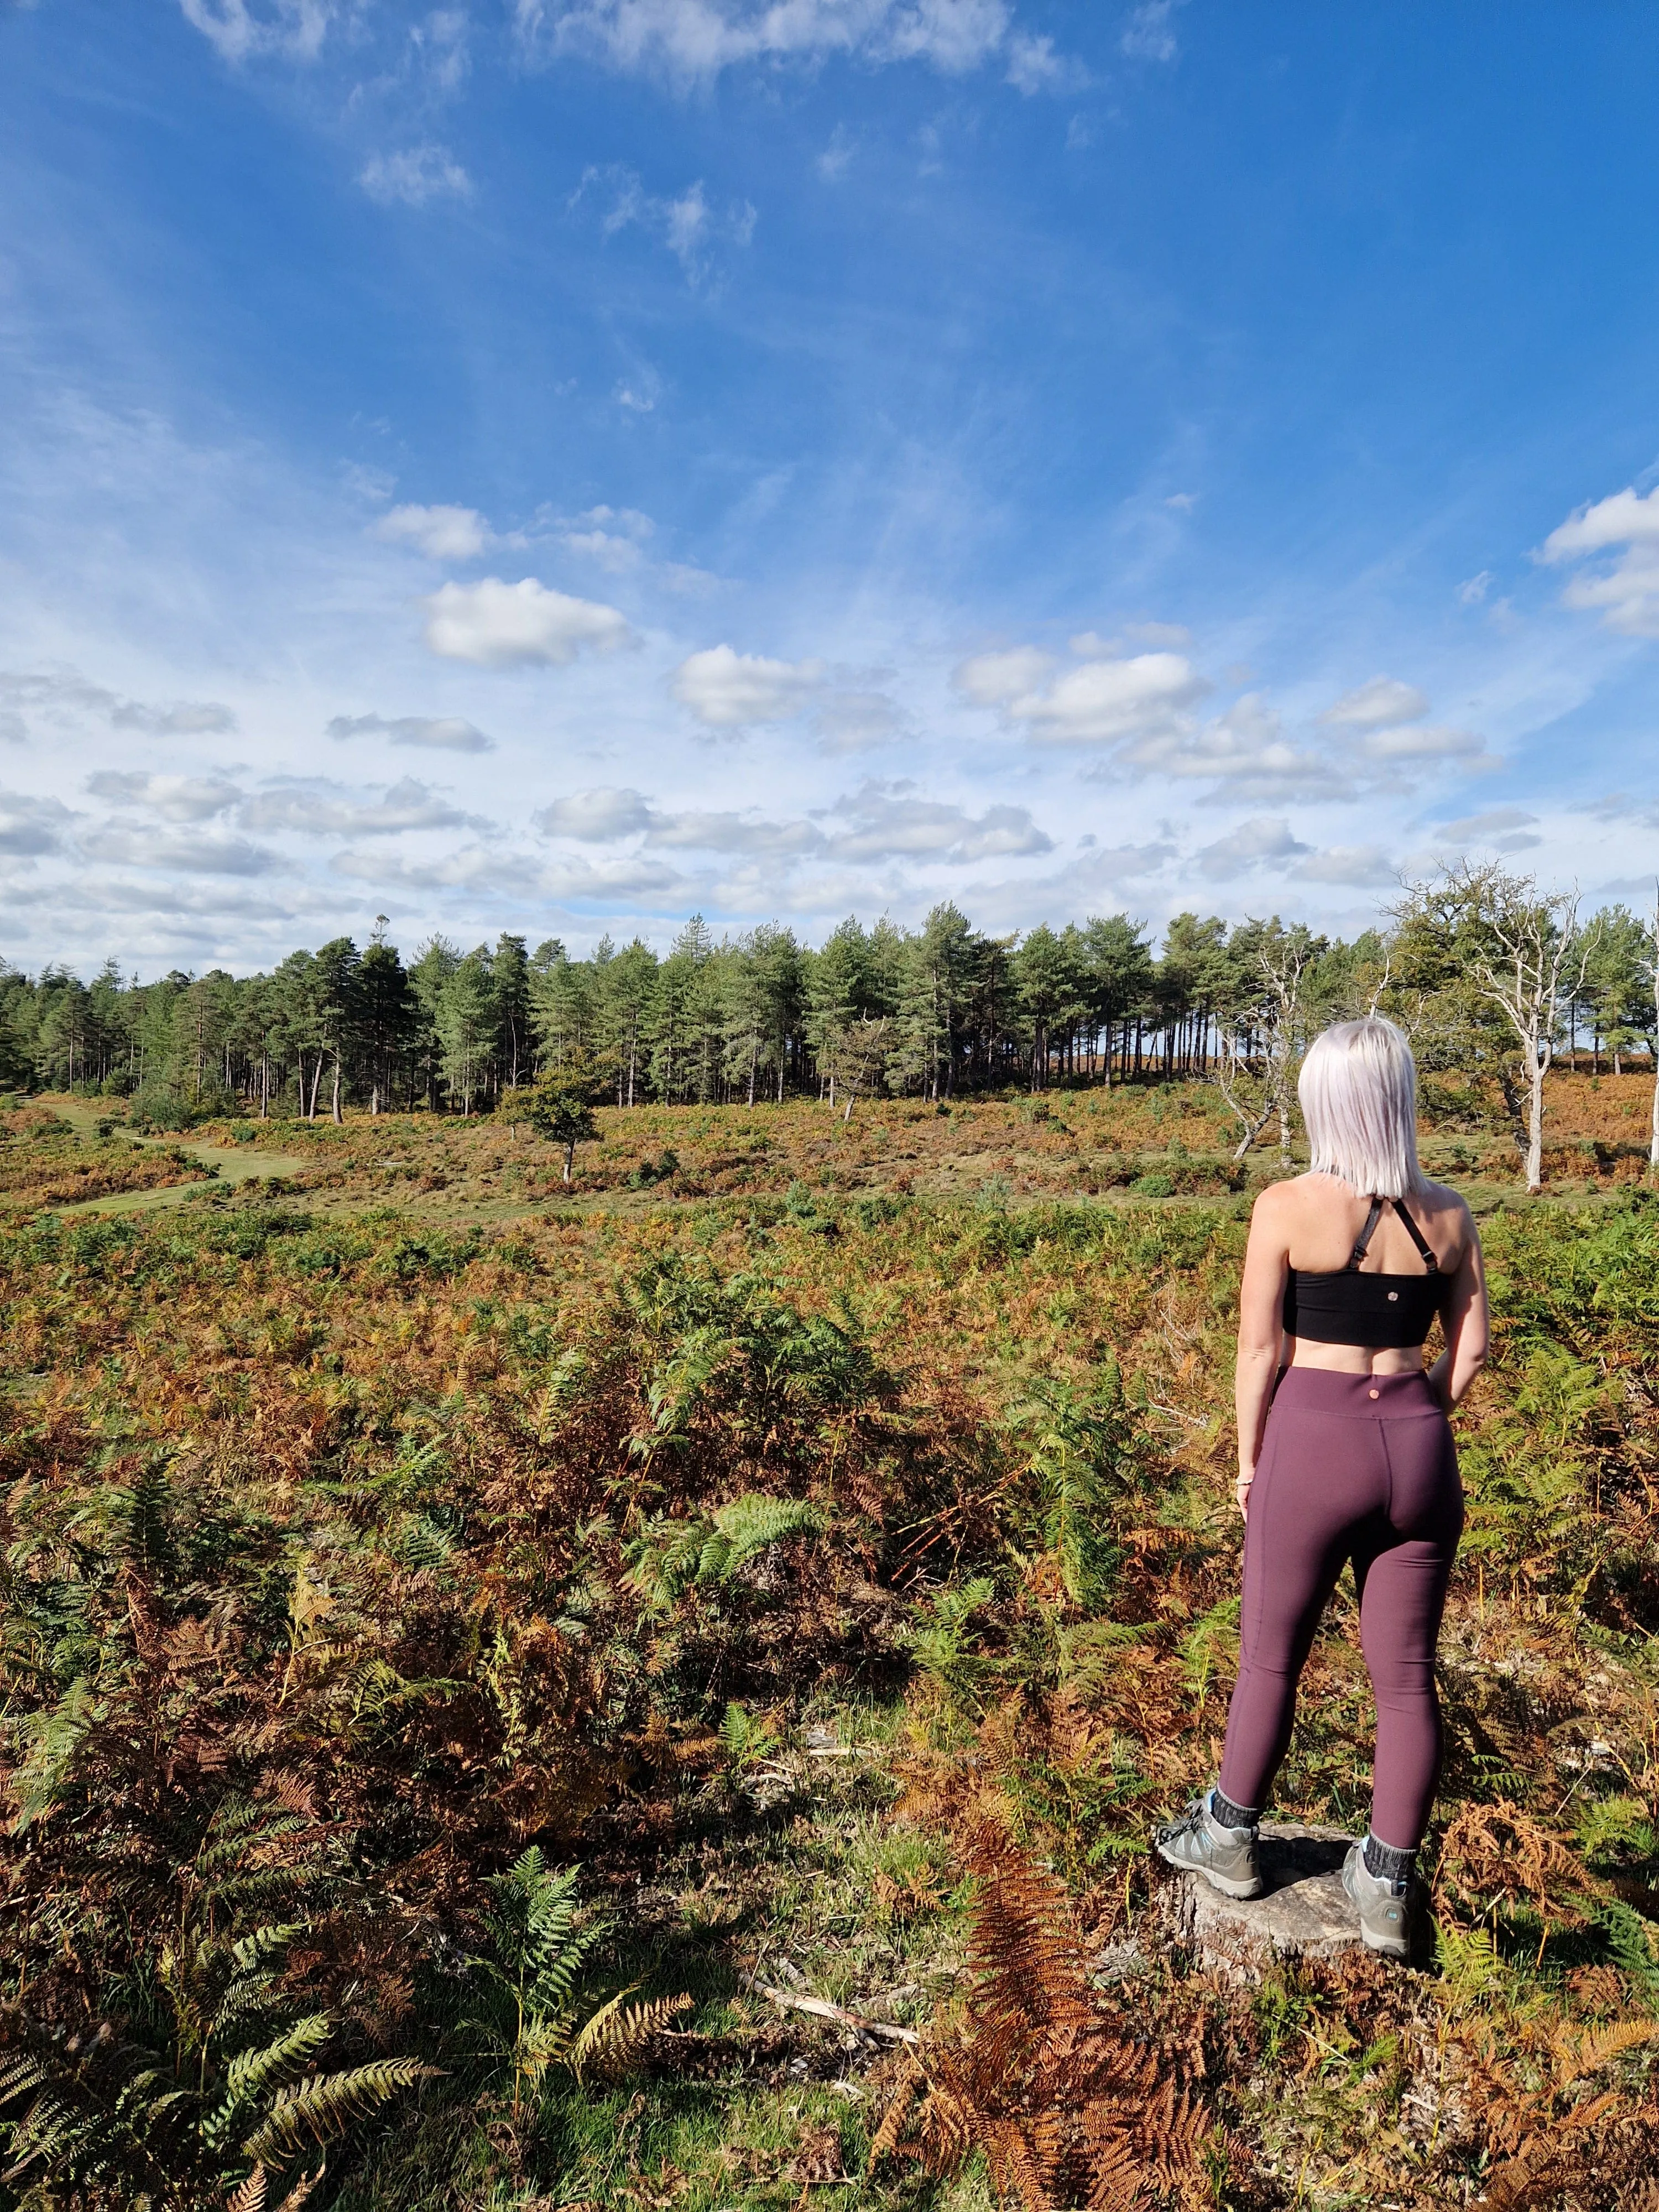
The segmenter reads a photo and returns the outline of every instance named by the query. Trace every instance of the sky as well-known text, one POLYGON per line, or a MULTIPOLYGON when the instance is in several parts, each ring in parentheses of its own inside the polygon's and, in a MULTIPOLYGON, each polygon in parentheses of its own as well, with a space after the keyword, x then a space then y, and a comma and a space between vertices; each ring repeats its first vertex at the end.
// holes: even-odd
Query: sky
POLYGON ((1184 908, 1355 932, 1447 858, 1492 859, 1599 903, 1651 903, 1659 859, 1659 167, 1652 161, 1659 10, 1620 1, 1477 0, 1366 9, 1285 0, 0 0, 0 953, 21 967, 252 968, 385 917, 392 939, 669 940, 693 910, 723 933, 778 920, 817 942, 847 913, 915 924, 944 898, 999 934, 1122 909, 1156 929, 1184 908))

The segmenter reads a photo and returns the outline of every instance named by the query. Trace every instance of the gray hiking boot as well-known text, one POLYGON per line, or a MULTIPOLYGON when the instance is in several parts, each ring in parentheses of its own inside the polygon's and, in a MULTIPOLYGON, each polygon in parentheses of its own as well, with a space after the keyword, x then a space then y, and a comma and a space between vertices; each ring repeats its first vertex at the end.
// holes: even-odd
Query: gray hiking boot
POLYGON ((1259 1867, 1256 1828, 1229 1828, 1216 1820, 1211 1810, 1212 1790, 1190 1801, 1181 1819, 1154 1832, 1153 1846, 1164 1861, 1178 1869, 1200 1873, 1223 1894, 1237 1900, 1260 1896, 1263 1887, 1259 1867))
POLYGON ((1342 1887, 1358 1911, 1363 1942, 1368 1949, 1403 1960, 1409 1955, 1411 1932, 1411 1899, 1409 1881, 1396 1882, 1371 1874, 1364 1864, 1364 1845, 1357 1842, 1350 1847, 1342 1869, 1342 1887))

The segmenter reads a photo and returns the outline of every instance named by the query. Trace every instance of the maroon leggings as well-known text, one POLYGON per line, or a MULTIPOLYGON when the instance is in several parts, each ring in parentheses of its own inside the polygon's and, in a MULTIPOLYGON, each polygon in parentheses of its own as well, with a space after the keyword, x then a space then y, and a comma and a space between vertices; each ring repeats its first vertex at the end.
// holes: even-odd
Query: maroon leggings
POLYGON ((1360 1603, 1361 1641, 1378 1711, 1371 1830, 1380 1842, 1407 1850, 1417 1847, 1426 1828, 1440 1765, 1441 1729, 1434 1679, 1435 1649, 1449 1577, 1462 1528, 1464 1510, 1450 1427, 1424 1374, 1370 1376, 1292 1366, 1283 1373, 1270 1410, 1250 1498, 1244 1553, 1241 1663, 1230 1713, 1219 1787, 1235 1805, 1261 1808, 1291 1739, 1297 1680, 1345 1560, 1352 1559, 1360 1603))

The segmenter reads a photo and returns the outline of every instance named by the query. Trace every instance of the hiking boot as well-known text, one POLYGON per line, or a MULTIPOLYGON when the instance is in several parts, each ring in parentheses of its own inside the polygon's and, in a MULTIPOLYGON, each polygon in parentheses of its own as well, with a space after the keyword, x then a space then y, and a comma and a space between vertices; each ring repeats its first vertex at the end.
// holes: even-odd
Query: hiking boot
POLYGON ((1223 1894, 1236 1899, 1252 1899, 1261 1893, 1262 1885, 1258 1860, 1256 1827, 1228 1828, 1215 1819, 1211 1809, 1212 1790, 1190 1801, 1180 1820, 1154 1831, 1154 1849, 1165 1862, 1177 1869, 1200 1873, 1223 1894))
POLYGON ((1364 1865, 1363 1844, 1352 1844, 1343 1863, 1341 1878, 1344 1889, 1358 1911, 1363 1942, 1368 1949, 1403 1960, 1409 1955, 1411 1927, 1411 1886, 1408 1881, 1396 1882, 1371 1874, 1364 1865))

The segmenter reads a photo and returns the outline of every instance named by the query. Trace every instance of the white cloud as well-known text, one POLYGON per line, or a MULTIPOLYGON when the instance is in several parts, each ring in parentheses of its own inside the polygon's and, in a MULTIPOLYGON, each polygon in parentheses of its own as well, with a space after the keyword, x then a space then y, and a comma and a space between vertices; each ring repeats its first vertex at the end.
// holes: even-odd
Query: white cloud
POLYGON ((823 835, 806 822, 770 822, 738 812, 689 810, 651 814, 647 843, 658 847, 773 858, 803 857, 824 849, 823 835))
POLYGON ((1364 889, 1396 882, 1399 873, 1382 848, 1373 845, 1337 846, 1311 853, 1297 862, 1289 872, 1297 880, 1364 889))
POLYGON ((919 59, 945 73, 960 74, 981 64, 1004 49, 1011 22, 1007 0, 514 0, 518 32, 532 54, 580 53, 623 70, 655 70, 683 81, 711 78, 725 69, 747 64, 793 60, 811 63, 839 53, 875 63, 919 59))
POLYGON ((474 190, 471 176, 446 148, 430 143, 392 154, 373 155, 360 173, 358 181, 368 196, 383 206, 399 203, 416 209, 438 198, 470 198, 474 190))
POLYGON ((1124 749, 1124 757, 1139 768, 1183 779, 1212 779, 1229 798, 1288 800, 1293 798, 1342 797, 1350 790, 1350 780, 1340 766, 1316 753, 1297 748, 1285 735, 1280 718, 1260 694, 1244 694, 1223 714, 1200 727, 1181 717, 1164 728, 1155 728, 1124 749))
POLYGON ((451 505, 406 505, 397 506, 376 522, 372 534, 384 540, 409 544, 432 559, 444 562, 471 559, 483 551, 491 535, 483 517, 474 509, 451 505))
MULTIPOLYGON (((1150 647, 1183 650, 1192 644, 1192 633, 1184 625, 1151 622, 1127 626, 1126 634, 1132 641, 1150 647)), ((1079 649, 1077 641, 1073 641, 1073 650, 1079 649)))
POLYGON ((468 815, 415 779, 405 777, 372 801, 355 796, 325 781, 285 779, 242 804, 240 818, 246 828, 267 832, 285 831, 309 835, 389 835, 414 830, 457 827, 483 828, 489 826, 476 816, 468 815))
POLYGON ((725 729, 784 720, 797 714, 823 681, 823 664, 814 659, 796 663, 739 653, 725 643, 690 655, 676 671, 671 686, 674 697, 707 726, 725 729))
POLYGON ((1326 726, 1368 731, 1419 720, 1427 714, 1430 702, 1422 691, 1395 678, 1380 675, 1342 696, 1318 718, 1326 726))
POLYGON ((172 822, 200 823, 226 811, 244 796, 235 785, 217 777, 192 777, 131 771, 100 771, 88 777, 87 789, 94 795, 119 805, 143 807, 172 822))
POLYGON ((811 726, 822 752, 838 753, 869 750, 889 743, 900 733, 904 723, 899 710, 891 700, 880 693, 848 691, 833 695, 814 715, 811 726))
POLYGON ((1484 738, 1475 733, 1452 726, 1419 723, 1369 732, 1364 741, 1364 751, 1371 758, 1382 761, 1422 760, 1463 760, 1487 766, 1498 764, 1487 752, 1484 738))
POLYGON ((1528 829, 1536 823, 1538 817, 1515 805, 1491 808, 1440 825, 1437 833, 1439 838, 1486 843, 1507 832, 1528 829))
MULTIPOLYGON (((1006 708, 1011 718, 1025 725, 1029 735, 1042 742, 1073 744, 1111 744, 1173 731, 1182 725, 1182 712, 1208 688, 1183 656, 1166 651, 1146 653, 1126 659, 1097 659, 1058 675, 1044 690, 1031 690, 1008 698, 1006 708)), ((1006 661, 1012 656, 986 656, 1006 661)))
POLYGON ((307 60, 314 58, 323 45, 330 24, 341 11, 337 0, 265 0, 262 6, 259 0, 179 0, 185 19, 210 40, 222 59, 235 64, 265 53, 307 60))
POLYGON ((69 811, 59 800, 0 790, 0 852, 15 857, 30 858, 58 850, 61 845, 63 830, 70 820, 69 811))
POLYGON ((828 143, 816 159, 814 167, 820 179, 827 183, 836 183, 846 173, 853 159, 854 149, 854 143, 843 124, 837 124, 832 131, 828 143))
POLYGON ((451 581, 422 602, 427 612, 425 641, 434 653, 490 667, 523 664, 568 665, 586 648, 605 654, 632 641, 634 635, 623 615, 614 608, 550 590, 530 577, 513 585, 492 577, 467 586, 451 581))
POLYGON ((1076 88, 1087 82, 1087 72, 1078 63, 1055 53, 1052 36, 1015 33, 1008 39, 1006 82, 1027 97, 1042 92, 1054 92, 1076 88))
POLYGON ((649 827, 652 811, 641 793, 634 790, 599 787, 580 792, 554 802, 534 817, 535 826, 546 833, 587 842, 609 842, 635 834, 649 827))
POLYGON ((638 173, 623 164, 587 167, 568 203, 572 210, 604 193, 611 203, 600 219, 601 232, 607 238, 634 226, 658 237, 679 262, 689 283, 696 288, 711 279, 720 249, 729 246, 745 249, 752 241, 757 218, 757 209, 746 200, 731 202, 724 210, 711 206, 702 179, 696 179, 676 197, 664 197, 647 192, 638 173))
POLYGON ((1492 584, 1495 580, 1493 571, 1483 570, 1462 582, 1457 588, 1457 595, 1461 603, 1466 605, 1479 605, 1485 601, 1492 584))
POLYGON ((280 864, 276 854, 241 839, 215 832, 193 832, 185 829, 169 834, 113 823, 83 836, 79 842, 88 856, 100 861, 193 874, 246 876, 266 873, 280 864))
POLYGON ((933 858, 962 863, 988 857, 1032 854, 1053 850, 1053 842, 1022 806, 994 805, 975 818, 957 805, 923 799, 911 782, 866 782, 854 793, 842 799, 822 817, 831 824, 826 850, 836 859, 864 861, 884 857, 933 858))
POLYGON ((0 672, 0 704, 11 709, 12 734, 21 736, 28 712, 40 714, 59 726, 74 727, 78 719, 90 714, 106 719, 115 728, 155 735, 228 734, 236 729, 236 716, 229 708, 216 702, 175 701, 164 706, 131 699, 86 679, 73 667, 37 672, 0 672))
POLYGON ((1226 836, 1199 851, 1195 859, 1205 876, 1221 881, 1247 872, 1267 861, 1282 861, 1310 854, 1311 848, 1294 836, 1285 818, 1257 817, 1241 822, 1226 836))
POLYGON ((338 742, 362 737, 380 736, 397 745, 476 754, 494 750, 495 741, 466 720, 454 717, 414 717, 388 718, 371 714, 352 717, 336 716, 326 725, 326 734, 338 742))
POLYGON ((1119 41, 1121 52, 1128 58, 1166 63, 1175 59, 1180 49, 1172 27, 1172 15, 1179 0, 1144 0, 1131 13, 1119 41))
POLYGON ((1025 647, 981 653, 960 663, 951 679, 958 691, 973 704, 988 707, 1006 705, 1018 697, 1033 692, 1054 666, 1053 656, 1039 648, 1025 647))
POLYGON ((1605 626, 1620 634, 1644 638, 1659 637, 1659 486, 1643 496, 1632 487, 1577 510, 1547 538, 1537 557, 1547 564, 1558 564, 1617 548, 1624 549, 1611 566, 1598 572, 1583 571, 1567 584, 1562 603, 1573 609, 1601 611, 1605 626))

